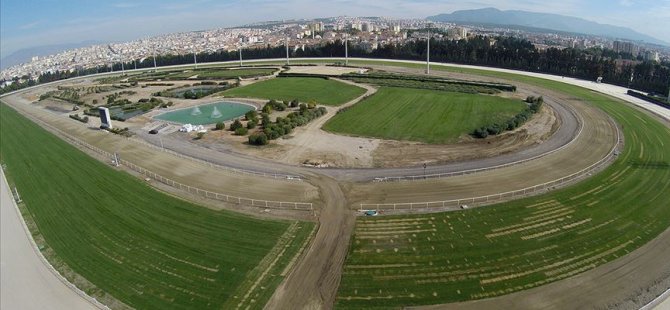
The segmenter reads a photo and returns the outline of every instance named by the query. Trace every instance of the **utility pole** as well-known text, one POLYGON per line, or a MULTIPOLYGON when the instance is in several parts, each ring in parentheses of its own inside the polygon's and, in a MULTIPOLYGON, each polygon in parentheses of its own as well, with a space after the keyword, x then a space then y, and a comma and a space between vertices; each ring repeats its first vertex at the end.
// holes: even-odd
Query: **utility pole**
POLYGON ((196 57, 195 44, 192 49, 193 53, 194 63, 194 69, 197 69, 197 59, 196 57))
POLYGON ((156 56, 155 46, 152 45, 153 62, 154 66, 154 72, 156 72, 157 71, 156 56))
POLYGON ((426 74, 430 74, 430 41, 431 37, 430 30, 428 30, 427 45, 427 50, 426 69, 426 74))
POLYGON ((289 65, 290 65, 289 52, 289 38, 287 35, 286 40, 286 44, 285 42, 286 48, 286 64, 289 65))
POLYGON ((344 41, 345 47, 345 66, 348 66, 348 38, 345 34, 345 43, 344 41))
POLYGON ((243 66, 242 59, 242 46, 240 46, 239 49, 239 64, 241 68, 243 66))

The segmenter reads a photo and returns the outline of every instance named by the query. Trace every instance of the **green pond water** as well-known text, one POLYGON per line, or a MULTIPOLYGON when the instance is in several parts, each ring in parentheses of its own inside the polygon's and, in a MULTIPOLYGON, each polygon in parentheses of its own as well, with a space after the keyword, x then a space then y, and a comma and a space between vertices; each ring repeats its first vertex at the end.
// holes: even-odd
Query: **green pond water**
POLYGON ((202 125, 226 121, 242 116, 249 111, 254 110, 253 106, 232 102, 219 102, 215 103, 207 104, 177 110, 160 114, 153 118, 157 119, 185 124, 202 125))

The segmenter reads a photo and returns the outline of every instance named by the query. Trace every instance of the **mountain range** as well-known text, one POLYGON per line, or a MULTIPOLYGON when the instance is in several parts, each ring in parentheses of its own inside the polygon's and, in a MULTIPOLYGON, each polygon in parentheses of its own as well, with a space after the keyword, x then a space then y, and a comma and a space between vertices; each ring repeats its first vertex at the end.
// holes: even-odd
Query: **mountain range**
POLYGON ((485 9, 466 10, 456 11, 450 14, 441 14, 428 17, 428 20, 439 22, 445 22, 461 24, 480 24, 510 26, 516 26, 545 29, 549 30, 600 36, 635 41, 643 41, 649 43, 670 46, 670 44, 645 34, 640 33, 629 28, 598 23, 580 18, 548 13, 539 13, 516 10, 511 10, 503 11, 493 8, 483 8, 485 9))

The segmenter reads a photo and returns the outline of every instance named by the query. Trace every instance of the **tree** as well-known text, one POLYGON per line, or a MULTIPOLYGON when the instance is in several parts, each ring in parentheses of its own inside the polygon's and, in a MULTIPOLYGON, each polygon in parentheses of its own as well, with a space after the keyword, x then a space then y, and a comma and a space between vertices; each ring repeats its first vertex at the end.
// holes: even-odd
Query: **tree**
POLYGON ((308 108, 306 104, 302 103, 299 106, 301 114, 302 112, 303 114, 306 110, 307 111, 308 108))
POLYGON ((239 128, 242 128, 243 126, 239 119, 237 119, 230 125, 230 129, 231 131, 235 131, 239 128))
POLYGON ((308 104, 308 108, 311 109, 312 109, 316 108, 317 102, 316 104, 316 100, 312 99, 308 104))
POLYGON ((268 143, 268 139, 265 133, 261 132, 259 133, 255 133, 249 136, 248 141, 250 145, 256 145, 260 146, 269 144, 268 143))
POLYGON ((242 136, 246 135, 248 133, 248 129, 244 127, 240 127, 235 130, 235 135, 242 136))
POLYGON ((245 118, 247 121, 251 121, 252 120, 257 119, 257 111, 253 110, 246 112, 245 114, 245 118))
POLYGON ((295 108, 299 106, 299 101, 296 99, 295 99, 291 101, 289 105, 290 105, 291 108, 295 108))
POLYGON ((257 120, 252 120, 247 123, 247 128, 250 129, 254 129, 257 125, 257 120))

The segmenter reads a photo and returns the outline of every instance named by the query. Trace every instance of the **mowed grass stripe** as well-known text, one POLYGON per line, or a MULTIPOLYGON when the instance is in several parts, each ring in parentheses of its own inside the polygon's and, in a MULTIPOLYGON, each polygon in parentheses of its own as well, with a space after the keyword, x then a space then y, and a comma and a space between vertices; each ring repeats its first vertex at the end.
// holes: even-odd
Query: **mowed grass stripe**
MULTIPOLYGON (((369 239, 363 232, 368 231, 377 223, 387 228, 390 220, 401 219, 426 218, 426 215, 359 219, 358 224, 365 223, 365 230, 356 230, 345 266, 336 306, 340 308, 396 308, 406 305, 435 304, 490 297, 530 288, 576 275, 629 253, 657 236, 670 225, 670 165, 670 154, 664 146, 670 143, 670 133, 662 124, 618 100, 574 86, 542 80, 503 74, 505 78, 518 78, 524 82, 558 90, 572 95, 601 108, 623 125, 626 142, 623 152, 615 162, 604 171, 576 185, 549 194, 489 207, 446 213, 432 214, 429 222, 422 221, 416 230, 433 228, 438 231, 400 235, 396 238, 369 239), (541 205, 558 203, 571 212, 560 216, 560 221, 536 227, 525 219, 543 213, 537 213, 541 205), (511 233, 491 238, 486 236, 507 227, 524 228, 511 233), (374 268, 378 265, 410 265, 398 268, 374 268), (367 270, 360 266, 371 266, 367 270)), ((545 216, 552 217, 551 209, 546 209, 545 216)))
POLYGON ((319 104, 337 106, 350 101, 364 94, 366 89, 357 86, 351 85, 338 81, 319 78, 304 78, 290 77, 288 78, 276 78, 251 84, 246 86, 235 88, 222 93, 227 97, 257 98, 264 99, 273 99, 281 101, 297 99, 301 102, 306 103, 314 99, 319 104))
MULTIPOLYGON (((116 170, 90 157, 32 123, 4 104, 0 104, 0 158, 6 166, 6 175, 17 188, 46 243, 67 266, 106 292, 130 306, 142 309, 203 308, 219 308, 230 299, 238 286, 249 279, 249 273, 272 249, 291 223, 280 221, 265 221, 234 213, 207 209, 158 192, 131 175, 116 170)), ((299 223, 299 228, 285 253, 288 258, 276 264, 268 278, 266 290, 273 290, 281 278, 280 274, 312 230, 313 223, 299 223)), ((261 308, 270 295, 264 293, 263 300, 257 300, 253 308, 261 308)))
POLYGON ((478 128, 498 122, 503 122, 522 111, 527 106, 521 101, 493 96, 429 90, 403 88, 381 87, 377 93, 334 117, 323 128, 332 132, 360 136, 397 140, 408 140, 429 143, 448 143, 457 141, 461 135, 468 134, 478 128))

